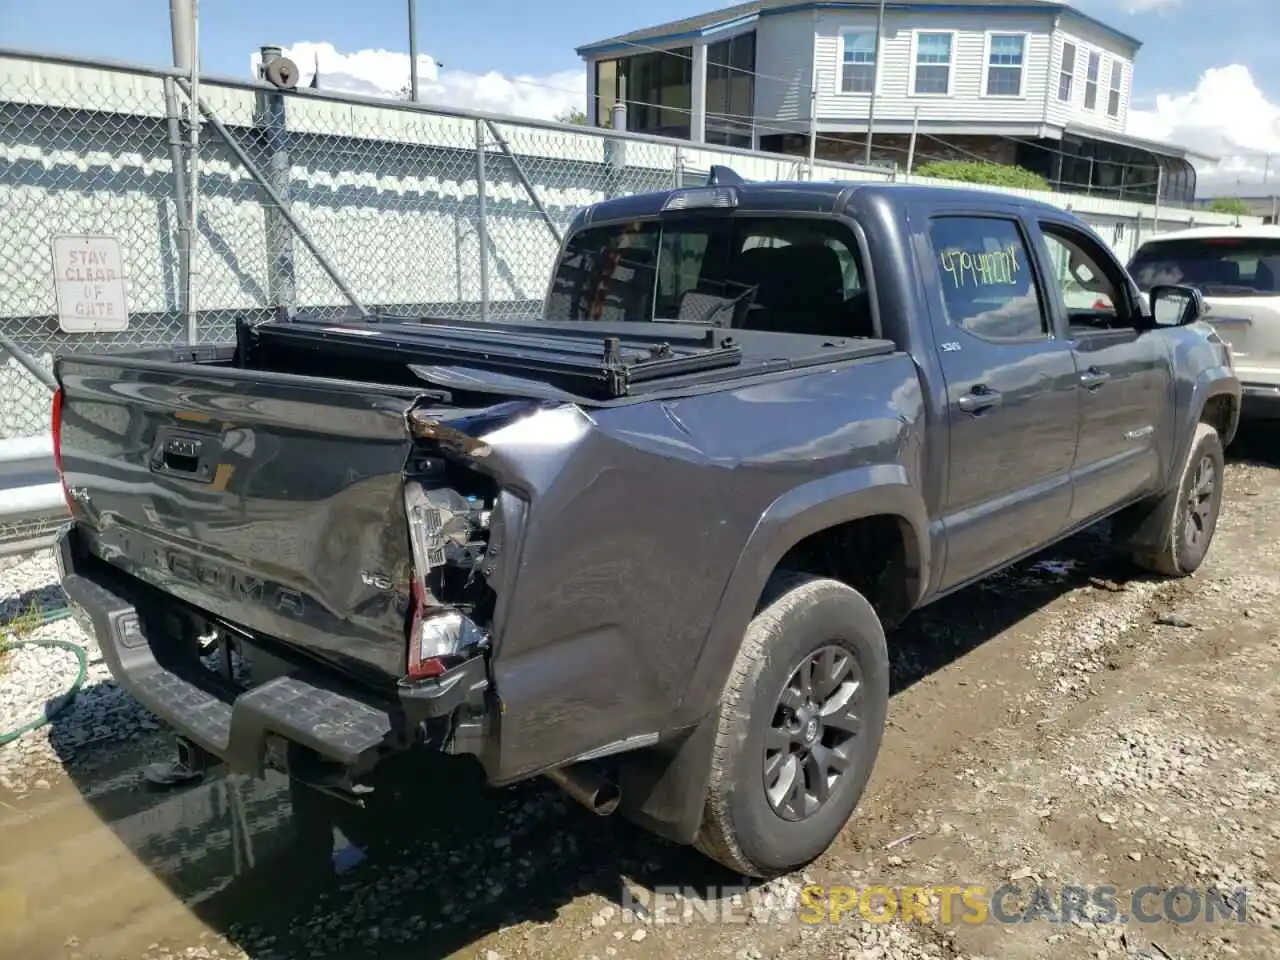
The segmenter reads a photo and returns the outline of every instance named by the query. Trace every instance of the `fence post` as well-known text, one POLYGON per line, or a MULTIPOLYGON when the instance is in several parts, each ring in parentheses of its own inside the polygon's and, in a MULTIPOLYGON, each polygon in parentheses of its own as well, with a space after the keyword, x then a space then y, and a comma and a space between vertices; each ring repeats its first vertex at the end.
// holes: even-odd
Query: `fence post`
POLYGON ((474 122, 475 132, 477 190, 477 210, 478 216, 477 231, 479 254, 481 310, 481 319, 487 322, 490 318, 488 245, 487 218, 487 182, 484 130, 483 122, 477 118, 474 122))
POLYGON ((185 317, 189 300, 189 275, 188 264, 192 249, 192 240, 187 182, 186 161, 181 126, 181 113, 176 86, 172 77, 164 77, 163 84, 167 132, 178 230, 177 271, 178 309, 185 317))
MULTIPOLYGON (((605 137, 603 145, 606 165, 605 174, 606 179, 604 192, 607 197, 614 198, 623 194, 622 182, 627 162, 627 142, 623 138, 605 137)), ((611 120, 613 130, 623 132, 627 131, 627 82, 625 76, 618 79, 618 96, 613 106, 611 120)))
MULTIPOLYGON (((290 163, 287 147, 285 95, 278 90, 259 90, 256 94, 254 124, 264 151, 265 173, 282 204, 289 205, 291 188, 290 163)), ((277 314, 291 320, 296 316, 296 281, 293 236, 292 231, 279 205, 268 203, 265 208, 265 226, 268 261, 268 295, 277 314)), ((279 46, 262 46, 261 51, 262 69, 283 55, 279 46)))

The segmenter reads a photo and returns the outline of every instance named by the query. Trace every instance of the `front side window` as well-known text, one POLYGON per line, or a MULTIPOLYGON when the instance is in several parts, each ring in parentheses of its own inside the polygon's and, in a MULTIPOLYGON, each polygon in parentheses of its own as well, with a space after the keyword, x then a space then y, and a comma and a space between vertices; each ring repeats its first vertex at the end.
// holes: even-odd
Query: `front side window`
POLYGON ((1049 329, 1025 240, 1017 222, 1008 219, 973 217, 940 217, 932 220, 929 230, 946 317, 949 323, 983 339, 994 341, 1021 341, 1048 336, 1049 329))
POLYGON ((988 96, 1021 96, 1022 87, 1025 35, 1017 34, 992 34, 990 40, 986 83, 988 96))
POLYGON ((1041 224, 1052 267, 1052 280, 1061 292, 1068 314, 1078 318, 1082 314, 1089 314, 1091 319, 1111 320, 1118 316, 1120 299, 1117 289, 1098 258, 1089 251, 1089 243, 1052 224, 1041 224))
POLYGON ((1140 290, 1147 292, 1154 285, 1179 284, 1195 286, 1204 294, 1219 297, 1272 297, 1280 295, 1280 238, 1224 236, 1199 239, 1156 241, 1147 242, 1138 250, 1128 268, 1140 290))
POLYGON ((914 94, 949 94, 950 88, 952 49, 953 34, 946 32, 923 32, 916 33, 916 53, 914 73, 914 94))
POLYGON ((846 93, 871 93, 874 87, 876 71, 876 30, 858 29, 843 31, 841 35, 842 50, 841 92, 846 93))

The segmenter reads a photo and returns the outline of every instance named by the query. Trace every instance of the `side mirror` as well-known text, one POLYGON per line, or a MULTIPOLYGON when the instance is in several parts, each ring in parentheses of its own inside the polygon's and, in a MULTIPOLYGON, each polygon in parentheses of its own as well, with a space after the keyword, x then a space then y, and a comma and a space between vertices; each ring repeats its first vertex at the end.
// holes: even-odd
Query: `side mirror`
POLYGON ((1158 327, 1181 326, 1190 324, 1202 319, 1206 311, 1203 296, 1197 288, 1186 285, 1156 285, 1151 287, 1148 293, 1150 312, 1154 325, 1158 327))

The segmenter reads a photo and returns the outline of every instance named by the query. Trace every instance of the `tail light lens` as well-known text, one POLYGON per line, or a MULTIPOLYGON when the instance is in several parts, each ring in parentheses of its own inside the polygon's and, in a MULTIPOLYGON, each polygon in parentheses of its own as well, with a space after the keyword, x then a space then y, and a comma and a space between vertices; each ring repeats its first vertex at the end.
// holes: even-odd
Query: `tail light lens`
POLYGON ((441 580, 440 569, 446 564, 448 543, 465 542, 470 536, 472 504, 455 491, 448 489, 425 489, 420 483, 410 481, 405 487, 405 502, 413 562, 410 621, 406 669, 409 680, 423 680, 438 676, 465 660, 488 639, 487 634, 461 611, 440 599, 432 588, 432 584, 441 580))
POLYGON ((62 411, 64 394, 62 388, 58 386, 53 395, 51 409, 51 430, 54 464, 65 501, 70 512, 74 512, 73 503, 63 469, 62 452, 62 411))

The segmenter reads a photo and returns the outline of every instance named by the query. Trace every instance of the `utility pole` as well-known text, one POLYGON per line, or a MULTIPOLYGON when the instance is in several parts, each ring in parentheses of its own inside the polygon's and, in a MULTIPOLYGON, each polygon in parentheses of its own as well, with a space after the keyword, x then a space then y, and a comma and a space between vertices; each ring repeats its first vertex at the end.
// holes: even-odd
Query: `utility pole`
POLYGON ((912 130, 910 139, 906 167, 906 173, 909 178, 913 170, 914 158, 916 148, 919 119, 919 107, 917 104, 914 109, 913 116, 912 130))
POLYGON ((171 37, 173 58, 173 66, 177 69, 189 72, 193 58, 192 43, 193 39, 192 28, 192 12, 190 0, 170 0, 171 37))
POLYGON ((408 6, 408 21, 410 68, 410 100, 418 103, 419 95, 417 33, 416 0, 407 0, 408 6))
POLYGON ((885 0, 879 0, 874 59, 873 86, 871 90, 865 142, 864 164, 870 165, 872 157, 872 146, 873 128, 880 66, 885 13, 885 0))
POLYGON ((175 198, 187 207, 177 215, 180 234, 178 256, 183 295, 181 307, 185 317, 188 343, 194 345, 198 338, 194 259, 194 247, 199 221, 199 147, 200 115, 198 107, 199 87, 199 50, 197 0, 170 0, 171 38, 174 67, 186 74, 190 86, 189 115, 190 140, 187 149, 185 170, 180 162, 182 153, 177 124, 178 114, 177 100, 172 81, 166 81, 166 110, 170 122, 171 158, 175 164, 174 174, 175 198))

